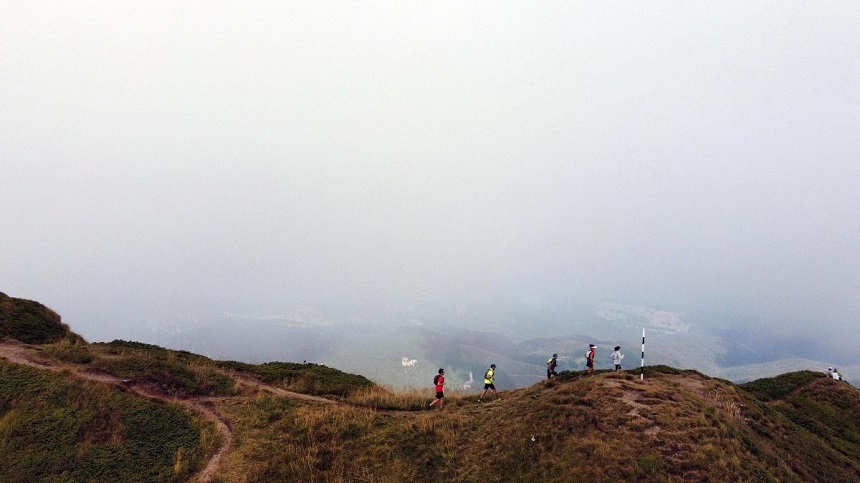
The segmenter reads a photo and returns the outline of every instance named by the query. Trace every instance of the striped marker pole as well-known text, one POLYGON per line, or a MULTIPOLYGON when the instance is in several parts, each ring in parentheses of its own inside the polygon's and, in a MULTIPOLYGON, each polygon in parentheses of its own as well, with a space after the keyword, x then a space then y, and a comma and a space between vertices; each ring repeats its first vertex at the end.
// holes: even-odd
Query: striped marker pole
POLYGON ((640 380, 644 380, 644 363, 645 341, 645 329, 643 326, 642 333, 642 346, 641 361, 640 380))

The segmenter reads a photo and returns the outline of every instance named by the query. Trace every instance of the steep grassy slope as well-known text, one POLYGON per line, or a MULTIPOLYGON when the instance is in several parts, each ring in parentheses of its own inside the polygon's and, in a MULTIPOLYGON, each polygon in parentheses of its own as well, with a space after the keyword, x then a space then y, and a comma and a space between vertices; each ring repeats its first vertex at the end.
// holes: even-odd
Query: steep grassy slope
POLYGON ((802 371, 751 382, 740 386, 754 395, 781 417, 771 416, 770 420, 783 422, 782 427, 764 423, 758 428, 762 435, 773 440, 775 445, 795 471, 809 481, 846 481, 843 476, 860 474, 860 391, 844 382, 839 382, 810 371, 802 371))
POLYGON ((121 341, 104 344, 71 344, 64 340, 58 343, 35 346, 8 341, 0 342, 0 481, 121 481, 125 482, 184 481, 198 477, 206 481, 204 465, 213 472, 219 468, 221 453, 227 450, 231 435, 227 422, 219 417, 214 406, 234 401, 243 406, 254 400, 261 391, 271 391, 281 395, 278 400, 299 397, 336 404, 332 401, 287 391, 281 387, 295 388, 296 384, 285 374, 302 381, 299 385, 315 392, 345 396, 368 385, 366 379, 315 365, 248 365, 245 373, 236 369, 237 363, 221 363, 183 351, 172 351, 152 345, 121 341), (263 384, 256 373, 271 375, 273 384, 263 384), (212 420, 221 425, 219 437, 212 420), (353 381, 351 390, 343 381, 353 381))
POLYGON ((198 419, 174 406, 149 401, 96 383, 76 381, 64 374, 50 373, 42 370, 0 361, 0 480, 7 482, 29 482, 51 477, 56 481, 187 481, 205 462, 204 425, 198 419))
POLYGON ((9 338, 32 344, 45 344, 55 342, 67 338, 83 341, 81 337, 72 333, 66 325, 61 323, 60 316, 53 311, 38 302, 10 297, 0 291, 0 339, 9 338))

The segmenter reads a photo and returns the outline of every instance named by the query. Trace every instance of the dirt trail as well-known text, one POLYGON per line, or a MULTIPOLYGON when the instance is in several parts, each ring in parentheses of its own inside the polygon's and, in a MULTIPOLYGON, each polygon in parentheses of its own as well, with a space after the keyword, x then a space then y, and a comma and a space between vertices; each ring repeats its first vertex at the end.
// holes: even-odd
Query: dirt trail
POLYGON ((338 404, 338 402, 321 397, 315 396, 289 391, 263 383, 256 379, 250 376, 239 374, 229 374, 234 378, 243 384, 249 387, 265 391, 279 396, 326 404, 338 404))
POLYGON ((28 350, 26 346, 18 344, 2 341, 0 344, 0 358, 4 359, 10 362, 45 369, 51 368, 45 364, 40 362, 37 362, 28 355, 32 352, 32 350, 28 350))
MULTIPOLYGON (((216 425, 222 437, 221 446, 209 460, 206 465, 191 481, 203 483, 211 482, 223 459, 232 445, 233 434, 228 422, 216 412, 213 402, 215 398, 195 397, 182 399, 162 393, 157 388, 118 378, 109 374, 93 371, 70 364, 62 364, 57 361, 45 361, 38 357, 38 347, 0 340, 0 358, 13 363, 55 372, 68 371, 76 378, 112 385, 143 398, 162 402, 178 404, 190 410, 197 412, 216 425)), ((250 376, 239 374, 230 374, 243 385, 279 396, 326 404, 337 404, 337 402, 324 398, 289 391, 262 383, 250 376)))

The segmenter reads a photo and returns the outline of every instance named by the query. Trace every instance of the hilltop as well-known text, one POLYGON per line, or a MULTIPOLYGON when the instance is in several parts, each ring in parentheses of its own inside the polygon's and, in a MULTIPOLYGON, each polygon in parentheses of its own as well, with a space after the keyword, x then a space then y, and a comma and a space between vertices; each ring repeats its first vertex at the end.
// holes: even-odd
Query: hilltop
POLYGON ((61 318, 57 313, 38 302, 11 297, 0 291, 0 338, 7 337, 31 344, 44 344, 56 342, 65 339, 69 340, 84 341, 81 337, 71 331, 69 327, 61 322, 61 318))
POLYGON ((807 370, 737 385, 693 371, 661 366, 646 367, 644 382, 637 373, 599 372, 592 376, 566 370, 554 381, 500 393, 501 400, 480 404, 473 395, 451 393, 443 410, 426 410, 431 391, 392 392, 363 377, 319 365, 282 362, 255 364, 213 360, 196 354, 128 341, 89 344, 70 331, 34 343, 29 336, 62 327, 58 316, 40 304, 2 296, 0 348, 0 480, 15 482, 49 478, 58 481, 515 481, 533 480, 556 481, 860 481, 860 390, 807 370), (34 309, 25 330, 7 330, 9 318, 34 309))

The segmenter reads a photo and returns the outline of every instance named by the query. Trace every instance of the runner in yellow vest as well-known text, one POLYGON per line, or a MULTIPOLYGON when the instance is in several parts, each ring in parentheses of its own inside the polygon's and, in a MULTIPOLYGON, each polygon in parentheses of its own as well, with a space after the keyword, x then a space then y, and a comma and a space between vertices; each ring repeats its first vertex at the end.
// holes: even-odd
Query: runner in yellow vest
POLYGON ((479 398, 477 402, 482 402, 483 397, 486 395, 487 391, 491 389, 493 393, 493 398, 495 399, 499 398, 494 384, 494 378, 496 366, 495 364, 491 364, 489 369, 486 372, 484 378, 484 389, 479 398))

